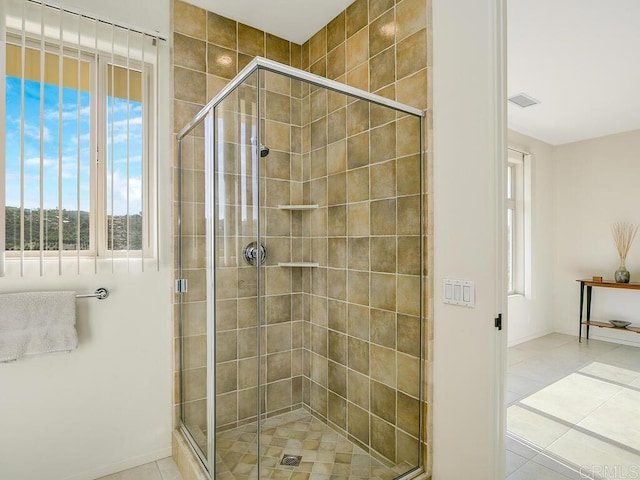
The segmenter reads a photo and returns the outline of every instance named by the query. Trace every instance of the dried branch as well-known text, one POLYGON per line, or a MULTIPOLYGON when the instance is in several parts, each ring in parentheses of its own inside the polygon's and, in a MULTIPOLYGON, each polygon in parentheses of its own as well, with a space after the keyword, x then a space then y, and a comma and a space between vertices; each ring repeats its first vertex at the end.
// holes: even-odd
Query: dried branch
POLYGON ((624 265, 628 252, 639 227, 640 226, 625 222, 617 222, 611 226, 611 229, 621 262, 621 265, 624 265))

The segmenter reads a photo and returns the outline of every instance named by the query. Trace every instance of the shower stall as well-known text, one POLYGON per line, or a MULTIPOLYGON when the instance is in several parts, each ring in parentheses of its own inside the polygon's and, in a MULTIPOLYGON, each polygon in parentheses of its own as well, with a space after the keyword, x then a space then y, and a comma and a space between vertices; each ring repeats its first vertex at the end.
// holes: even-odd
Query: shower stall
POLYGON ((312 74, 257 57, 232 80, 178 135, 177 269, 179 333, 180 426, 212 478, 328 478, 409 478, 422 472, 426 408, 423 389, 424 207, 421 111, 312 74))

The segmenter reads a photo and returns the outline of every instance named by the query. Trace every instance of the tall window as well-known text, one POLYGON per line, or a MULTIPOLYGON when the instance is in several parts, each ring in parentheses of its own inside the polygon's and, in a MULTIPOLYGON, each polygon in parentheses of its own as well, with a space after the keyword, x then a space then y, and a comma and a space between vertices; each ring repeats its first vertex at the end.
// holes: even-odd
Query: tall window
POLYGON ((524 293, 524 259, 525 241, 524 224, 524 153, 509 149, 508 155, 507 178, 507 217, 508 251, 507 265, 508 281, 508 294, 519 294, 524 293))
POLYGON ((5 116, 6 134, 4 164, 5 182, 4 235, 7 258, 57 255, 61 259, 68 255, 104 257, 141 257, 155 254, 155 145, 154 122, 155 108, 154 67, 157 54, 155 38, 46 5, 16 0, 9 0, 6 21, 6 111, 5 116))

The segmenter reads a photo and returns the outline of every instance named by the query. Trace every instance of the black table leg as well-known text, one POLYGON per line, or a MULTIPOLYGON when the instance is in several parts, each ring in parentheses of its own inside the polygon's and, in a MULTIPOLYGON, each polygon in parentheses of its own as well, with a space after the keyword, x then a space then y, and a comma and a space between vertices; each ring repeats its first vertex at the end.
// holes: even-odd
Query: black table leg
POLYGON ((582 328, 583 309, 584 299, 584 289, 585 285, 584 282, 580 282, 580 306, 579 327, 579 342, 581 342, 582 328))
POLYGON ((592 288, 591 286, 587 286, 587 304, 586 309, 587 321, 586 334, 586 338, 589 339, 589 333, 590 325, 589 325, 591 313, 591 302, 592 288))

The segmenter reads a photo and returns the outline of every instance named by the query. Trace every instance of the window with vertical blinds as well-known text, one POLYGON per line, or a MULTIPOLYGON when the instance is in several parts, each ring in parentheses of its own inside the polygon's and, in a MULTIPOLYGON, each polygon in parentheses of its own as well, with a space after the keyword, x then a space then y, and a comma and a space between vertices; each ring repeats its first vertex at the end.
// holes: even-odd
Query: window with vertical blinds
POLYGON ((105 261, 130 267, 133 261, 139 269, 157 261, 156 152, 157 139, 156 92, 158 37, 33 0, 6 0, 4 8, 4 113, 5 129, 3 169, 2 240, 6 269, 11 263, 21 274, 25 274, 25 265, 39 264, 40 275, 51 269, 50 265, 57 262, 57 272, 86 269, 88 260, 96 271, 105 261))

